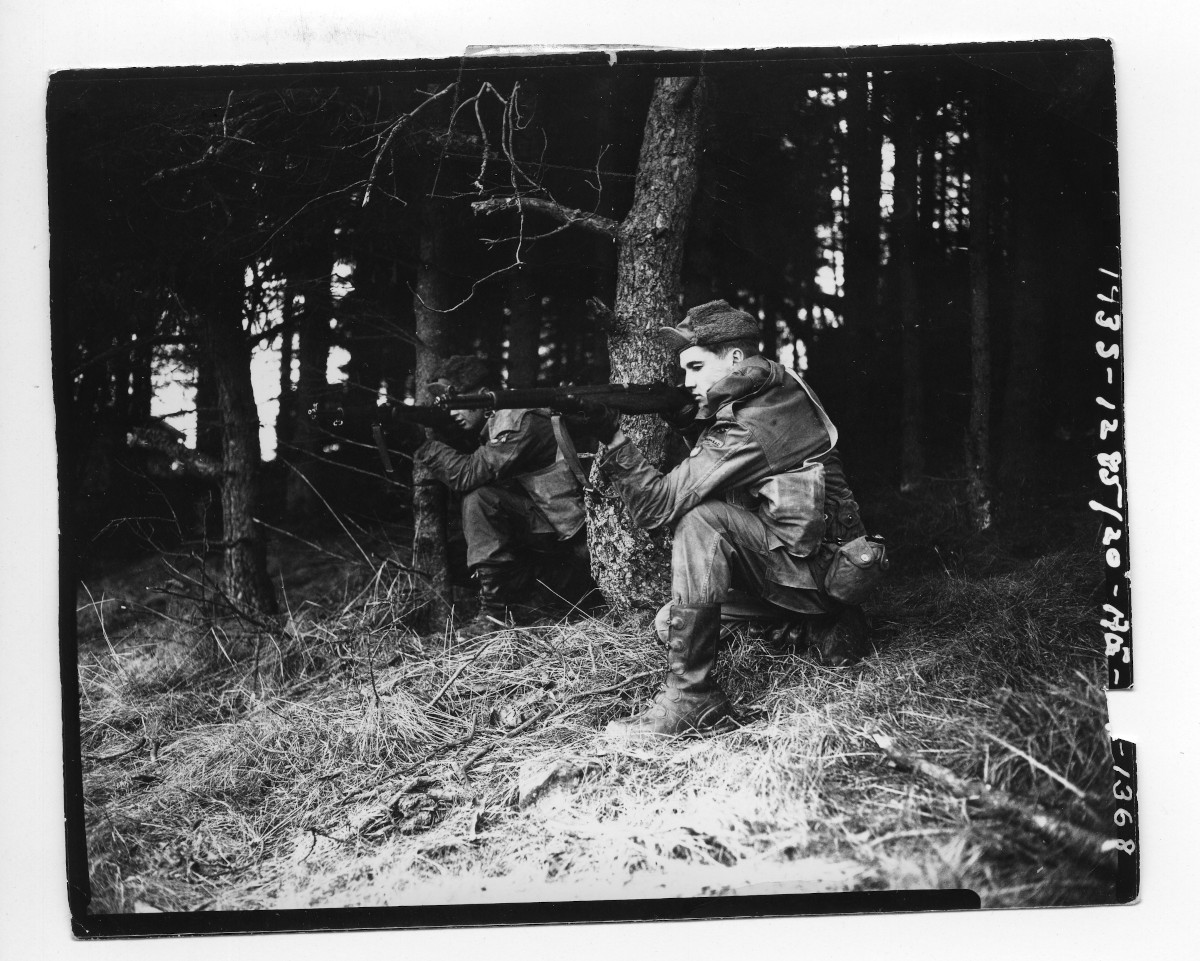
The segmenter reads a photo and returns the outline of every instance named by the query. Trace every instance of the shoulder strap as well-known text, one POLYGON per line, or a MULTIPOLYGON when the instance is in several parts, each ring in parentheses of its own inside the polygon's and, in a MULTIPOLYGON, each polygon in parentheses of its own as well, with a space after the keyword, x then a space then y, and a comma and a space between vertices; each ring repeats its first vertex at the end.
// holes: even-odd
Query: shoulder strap
POLYGON ((829 450, 823 452, 821 456, 829 453, 836 447, 839 437, 837 429, 830 419, 816 395, 799 374, 790 368, 782 368, 790 375, 805 392, 812 403, 825 430, 830 439, 830 445, 829 450))
POLYGON ((555 414, 551 416, 551 423, 561 459, 565 462, 582 489, 591 493, 592 488, 582 467, 574 444, 562 420, 561 415, 555 414))

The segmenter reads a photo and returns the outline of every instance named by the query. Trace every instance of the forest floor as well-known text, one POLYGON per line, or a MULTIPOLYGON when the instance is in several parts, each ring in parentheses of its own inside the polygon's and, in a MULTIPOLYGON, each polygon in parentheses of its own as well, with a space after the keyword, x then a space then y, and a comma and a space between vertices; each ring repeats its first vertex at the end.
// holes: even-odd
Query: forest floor
POLYGON ((1091 525, 1072 498, 1046 499, 1003 535, 967 536, 954 488, 945 484, 880 506, 877 515, 904 519, 889 528, 895 575, 867 608, 878 634, 878 653, 851 668, 829 669, 744 631, 729 639, 720 670, 741 722, 727 734, 668 742, 609 743, 602 728, 648 701, 662 676, 663 656, 648 619, 585 618, 503 631, 461 645, 446 634, 418 637, 411 629, 411 586, 403 569, 374 557, 387 546, 329 536, 316 545, 279 537, 273 561, 288 611, 275 628, 218 617, 190 600, 198 573, 154 557, 80 585, 77 618, 83 792, 93 913, 593 900, 927 888, 971 888, 987 907, 1112 902, 1115 855, 1102 843, 1113 820, 1101 642, 1093 612, 1103 575, 1091 525))

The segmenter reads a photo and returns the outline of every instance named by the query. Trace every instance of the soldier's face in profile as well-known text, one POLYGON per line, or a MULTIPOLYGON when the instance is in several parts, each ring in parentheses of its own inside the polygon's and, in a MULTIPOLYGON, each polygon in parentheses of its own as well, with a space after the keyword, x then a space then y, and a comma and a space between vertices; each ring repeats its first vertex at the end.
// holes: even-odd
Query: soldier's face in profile
POLYGON ((451 414, 465 430, 472 433, 478 432, 481 428, 487 416, 487 411, 480 409, 472 409, 468 410, 456 410, 451 414))
POLYGON ((684 386, 690 390, 698 403, 703 404, 711 387, 730 373, 743 359, 743 352, 736 348, 721 356, 704 347, 692 346, 682 351, 679 356, 679 363, 684 372, 684 386))

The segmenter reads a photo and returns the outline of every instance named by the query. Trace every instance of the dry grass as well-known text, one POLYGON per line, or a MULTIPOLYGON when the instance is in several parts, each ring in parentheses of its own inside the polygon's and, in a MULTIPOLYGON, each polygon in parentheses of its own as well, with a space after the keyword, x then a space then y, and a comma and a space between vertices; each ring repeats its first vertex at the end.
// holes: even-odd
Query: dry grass
POLYGON ((871 606, 883 650, 854 669, 827 669, 741 633, 730 640, 721 670, 743 721, 737 731, 701 740, 614 746, 600 734, 607 719, 625 715, 653 694, 663 661, 645 621, 590 619, 505 631, 460 646, 444 636, 420 639, 411 630, 410 584, 392 567, 352 574, 332 563, 290 602, 286 625, 271 634, 195 615, 180 600, 103 631, 99 595, 81 611, 81 713, 93 912, 521 901, 928 887, 973 887, 989 906, 1096 902, 1112 899, 1111 862, 1080 858, 1026 824, 954 796, 944 785, 891 764, 870 736, 884 732, 904 751, 1037 804, 1084 829, 1102 831, 1109 809, 1106 709, 1088 599, 1099 575, 1092 551, 1079 550, 969 570, 946 566, 897 579, 871 606))

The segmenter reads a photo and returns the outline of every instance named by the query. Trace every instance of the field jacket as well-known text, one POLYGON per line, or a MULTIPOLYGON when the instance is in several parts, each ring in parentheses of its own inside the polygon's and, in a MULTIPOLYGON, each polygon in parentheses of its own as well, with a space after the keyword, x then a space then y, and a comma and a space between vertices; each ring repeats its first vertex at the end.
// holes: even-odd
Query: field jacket
POLYGON ((598 464, 625 502, 635 523, 646 529, 672 524, 704 499, 718 498, 757 513, 766 527, 773 547, 799 559, 813 555, 823 542, 855 537, 865 532, 824 417, 815 397, 782 366, 759 356, 746 360, 710 389, 706 409, 716 412, 706 420, 688 457, 667 473, 658 472, 628 440, 602 453, 598 464))
POLYGON ((515 484, 525 491, 537 511, 562 539, 570 538, 583 527, 585 519, 580 486, 561 457, 551 423, 549 411, 542 409, 499 410, 488 419, 481 433, 481 444, 474 452, 464 454, 437 440, 429 440, 416 451, 414 459, 451 490, 458 493, 467 493, 488 484, 515 484))

